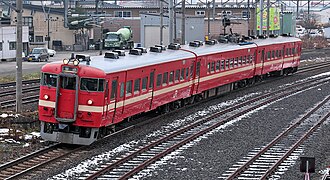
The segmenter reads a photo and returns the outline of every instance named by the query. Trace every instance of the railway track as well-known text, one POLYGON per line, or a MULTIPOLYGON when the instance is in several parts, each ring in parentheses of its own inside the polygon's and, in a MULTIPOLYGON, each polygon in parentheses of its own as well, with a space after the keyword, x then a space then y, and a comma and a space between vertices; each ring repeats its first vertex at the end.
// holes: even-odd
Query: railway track
POLYGON ((42 167, 44 169, 51 169, 54 162, 59 161, 65 158, 74 152, 78 151, 83 147, 79 146, 69 147, 62 144, 55 144, 55 145, 48 147, 28 155, 8 163, 4 164, 0 166, 0 179, 31 179, 31 177, 35 175, 36 171, 37 170, 42 167))
POLYGON ((141 172, 153 163, 165 156, 198 138, 199 138, 224 124, 263 106, 267 105, 282 98, 289 96, 293 94, 319 85, 319 84, 329 82, 330 78, 324 78, 324 77, 317 80, 314 79, 312 82, 303 82, 274 92, 268 93, 224 110, 202 119, 192 124, 190 124, 184 127, 143 146, 131 151, 123 156, 106 162, 94 170, 81 175, 80 179, 94 179, 98 178, 109 179, 127 179, 141 172))
MULTIPOLYGON (((39 83, 38 84, 40 83, 40 79, 34 79, 30 80, 26 80, 22 81, 23 86, 24 85, 33 84, 39 83)), ((15 87, 16 86, 16 82, 11 82, 7 83, 2 83, 0 84, 0 88, 1 88, 15 87)))
MULTIPOLYGON (((11 99, 13 100, 8 100, 0 102, 0 109, 3 108, 3 109, 6 108, 15 107, 16 105, 16 99, 11 99)), ((34 96, 30 96, 24 97, 22 99, 22 104, 26 104, 38 102, 39 99, 39 95, 32 95, 34 96)))
POLYGON ((317 129, 330 115, 329 108, 330 110, 330 103, 329 105, 330 96, 328 96, 320 103, 298 120, 286 129, 268 144, 264 147, 257 151, 250 152, 248 156, 243 159, 235 164, 235 166, 225 173, 220 179, 261 179, 276 178, 277 174, 283 174, 282 169, 286 169, 291 166, 289 165, 282 164, 290 155, 296 151, 303 151, 299 148, 311 134, 317 130, 317 129), (326 112, 319 110, 325 107, 327 108, 326 112))
MULTIPOLYGON (((23 87, 22 92, 23 93, 25 93, 33 91, 39 91, 40 86, 38 84, 37 86, 27 87, 23 87)), ((16 90, 9 90, 7 91, 1 92, 0 97, 3 97, 12 95, 16 95, 16 90)))

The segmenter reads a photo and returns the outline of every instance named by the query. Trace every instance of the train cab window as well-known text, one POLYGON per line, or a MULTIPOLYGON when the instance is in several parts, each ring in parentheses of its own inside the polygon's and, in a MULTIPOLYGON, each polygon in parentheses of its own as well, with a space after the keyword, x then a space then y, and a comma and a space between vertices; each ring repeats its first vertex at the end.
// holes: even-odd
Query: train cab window
POLYGON ((142 80, 142 91, 146 90, 147 88, 148 77, 144 77, 142 80))
POLYGON ((171 71, 169 77, 169 84, 172 84, 174 81, 174 71, 171 71))
POLYGON ((185 77, 185 68, 182 68, 181 71, 180 80, 184 80, 185 79, 184 75, 185 77))
POLYGON ((154 83, 154 72, 151 72, 150 75, 149 88, 151 88, 152 90, 154 83))
POLYGON ((98 92, 104 91, 104 80, 102 79, 83 78, 81 78, 80 90, 81 89, 83 91, 100 91, 98 92))
POLYGON ((132 80, 128 81, 126 83, 126 96, 130 96, 132 93, 132 80))
POLYGON ((180 69, 176 70, 175 75, 175 81, 179 81, 180 74, 180 70, 178 70, 180 69))
POLYGON ((162 74, 158 74, 157 76, 156 87, 160 87, 160 86, 162 83, 162 74))
POLYGON ((114 99, 116 97, 117 91, 117 80, 113 80, 111 86, 111 92, 110 99, 114 99))
POLYGON ((140 83, 141 79, 139 78, 135 80, 134 83, 134 94, 138 94, 140 90, 140 83))
POLYGON ((166 86, 168 82, 168 72, 165 72, 163 75, 163 84, 161 85, 166 86))
POLYGON ((225 68, 225 61, 223 60, 221 60, 221 70, 224 70, 225 68))
POLYGON ((41 83, 42 85, 52 87, 57 87, 57 77, 59 76, 52 74, 44 73, 42 74, 41 83))
POLYGON ((60 80, 61 84, 61 88, 72 90, 75 90, 76 88, 76 78, 74 77, 62 77, 61 75, 60 80))
POLYGON ((188 81, 189 77, 189 68, 186 68, 186 78, 188 81))
POLYGON ((124 95, 124 87, 125 89, 123 81, 120 86, 120 97, 123 97, 124 95))

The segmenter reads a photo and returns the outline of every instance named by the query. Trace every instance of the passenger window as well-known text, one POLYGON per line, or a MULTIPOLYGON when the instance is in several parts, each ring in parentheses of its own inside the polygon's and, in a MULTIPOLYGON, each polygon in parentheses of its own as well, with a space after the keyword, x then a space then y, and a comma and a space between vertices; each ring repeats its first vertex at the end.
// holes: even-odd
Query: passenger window
POLYGON ((180 69, 176 70, 175 75, 175 81, 179 81, 180 74, 180 70, 178 70, 180 69))
POLYGON ((150 75, 149 88, 153 89, 151 88, 153 88, 154 80, 154 72, 151 72, 150 75))
POLYGON ((156 85, 158 87, 160 87, 162 79, 162 74, 158 74, 157 76, 157 80, 156 85))
POLYGON ((214 72, 215 64, 215 62, 212 62, 211 65, 211 72, 214 72))
POLYGON ((234 66, 237 67, 238 65, 238 57, 235 58, 234 66))
POLYGON ((220 69, 220 63, 219 59, 216 63, 216 71, 219 71, 220 69))
POLYGON ((147 89, 147 87, 148 77, 144 77, 142 80, 142 91, 147 89))
POLYGON ((269 50, 267 53, 267 59, 270 60, 271 58, 271 52, 269 50))
POLYGON ((174 82, 174 71, 171 71, 169 77, 169 82, 170 84, 174 82))
POLYGON ((229 59, 227 59, 226 62, 226 69, 229 69, 229 59))
POLYGON ((230 68, 233 68, 234 66, 234 59, 233 57, 230 61, 230 68))
POLYGON ((186 78, 188 81, 189 77, 189 68, 186 68, 186 78))
POLYGON ((132 80, 128 81, 126 83, 126 94, 127 96, 131 95, 132 91, 132 80))
POLYGON ((276 51, 276 58, 279 57, 278 54, 279 53, 277 49, 276 51))
POLYGON ((185 70, 185 68, 182 68, 181 71, 180 80, 184 80, 185 70))
POLYGON ((194 65, 192 64, 190 68, 190 77, 193 78, 194 65))
POLYGON ((277 57, 281 57, 282 52, 283 51, 279 50, 279 56, 277 57))
POLYGON ((57 78, 58 76, 53 74, 43 73, 42 75, 42 79, 41 83, 42 82, 41 84, 45 86, 57 87, 57 78))
POLYGON ((140 83, 141 79, 139 78, 135 80, 134 85, 134 94, 135 94, 139 93, 140 89, 140 83))
POLYGON ((272 58, 275 58, 275 51, 273 49, 272 54, 272 58))
POLYGON ((168 77, 168 72, 165 72, 163 75, 163 86, 166 86, 167 85, 168 77))
POLYGON ((295 53, 295 48, 292 48, 292 55, 296 54, 295 53))
POLYGON ((224 70, 225 68, 225 61, 223 59, 221 62, 221 70, 224 70))
POLYGON ((124 95, 124 83, 122 82, 120 86, 120 97, 123 97, 124 95))
POLYGON ((243 59, 241 55, 239 59, 239 66, 243 65, 242 60, 243 59))
POLYGON ((264 60, 265 53, 264 50, 262 50, 261 59, 263 62, 264 60))
POLYGON ((208 73, 212 72, 211 71, 210 67, 210 63, 207 64, 208 73))

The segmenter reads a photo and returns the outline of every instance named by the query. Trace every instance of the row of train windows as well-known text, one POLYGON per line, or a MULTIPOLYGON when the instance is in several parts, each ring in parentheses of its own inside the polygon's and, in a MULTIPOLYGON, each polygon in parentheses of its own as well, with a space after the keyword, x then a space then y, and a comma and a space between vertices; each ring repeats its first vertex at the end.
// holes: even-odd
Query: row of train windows
MULTIPOLYGON (((156 81, 156 87, 158 88, 162 86, 163 87, 180 82, 181 81, 188 80, 193 77, 194 66, 192 65, 191 64, 190 68, 184 68, 173 71, 157 74, 156 81)), ((137 94, 139 94, 142 90, 142 92, 146 92, 147 91, 148 79, 149 79, 149 89, 152 89, 154 85, 154 72, 151 72, 149 77, 148 76, 143 78, 138 78, 134 80, 130 80, 126 82, 126 91, 125 88, 125 83, 123 82, 120 83, 120 97, 123 97, 125 93, 127 97, 128 96, 132 95, 132 93, 137 94)), ((117 80, 112 80, 110 99, 114 99, 117 93, 117 80)), ((199 76, 200 68, 200 62, 198 62, 197 65, 196 72, 197 70, 196 76, 199 76)))
MULTIPOLYGON (((284 51, 284 48, 282 52, 282 50, 278 50, 274 51, 276 50, 268 51, 267 54, 267 60, 269 60, 273 58, 281 58, 283 54, 283 56, 289 56, 298 54, 298 48, 286 48, 284 51)), ((261 52, 264 53, 264 50, 261 52)), ((264 57, 264 55, 261 56, 264 57)))
POLYGON ((216 71, 221 71, 227 69, 233 68, 246 65, 252 64, 253 60, 254 57, 251 55, 247 55, 249 56, 242 56, 234 58, 232 58, 225 60, 219 60, 215 62, 211 62, 207 64, 208 72, 209 73, 216 71))

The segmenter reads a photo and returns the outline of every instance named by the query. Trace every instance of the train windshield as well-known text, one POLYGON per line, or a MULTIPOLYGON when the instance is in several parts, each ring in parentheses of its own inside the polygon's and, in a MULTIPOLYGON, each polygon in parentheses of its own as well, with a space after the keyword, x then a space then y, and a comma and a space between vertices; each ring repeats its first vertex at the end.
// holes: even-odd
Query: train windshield
POLYGON ((104 91, 104 79, 99 79, 85 78, 81 78, 81 80, 80 89, 84 91, 97 91, 101 92, 104 91))
POLYGON ((108 34, 106 38, 108 41, 119 41, 119 36, 116 34, 108 34))
POLYGON ((56 87, 57 85, 57 75, 53 74, 43 73, 42 75, 41 84, 45 86, 47 86, 56 87))

